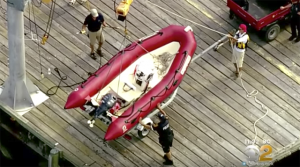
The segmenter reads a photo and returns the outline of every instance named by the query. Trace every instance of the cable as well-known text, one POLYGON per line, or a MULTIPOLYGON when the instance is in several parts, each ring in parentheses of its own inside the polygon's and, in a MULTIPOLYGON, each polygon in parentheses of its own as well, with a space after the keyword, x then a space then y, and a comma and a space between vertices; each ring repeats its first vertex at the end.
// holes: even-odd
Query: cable
POLYGON ((43 36, 41 44, 43 44, 43 46, 46 42, 50 34, 52 24, 54 12, 56 4, 56 0, 52 0, 51 6, 50 8, 50 12, 46 28, 44 32, 45 32, 44 36, 43 36))
MULTIPOLYGON (((53 69, 55 70, 53 71, 56 71, 60 79, 59 82, 60 83, 56 86, 54 86, 48 89, 46 93, 49 97, 50 96, 56 94, 58 90, 58 88, 65 87, 72 87, 79 84, 82 84, 87 81, 87 79, 81 82, 76 83, 72 85, 70 85, 60 86, 61 82, 65 80, 67 80, 67 76, 61 76, 59 69, 57 67, 53 69), (53 93, 49 93, 49 91, 51 91, 53 89, 56 88, 55 92, 53 93)), ((94 76, 97 74, 93 73, 88 73, 90 78, 90 76, 94 76)))
POLYGON ((167 12, 183 19, 190 22, 202 27, 209 30, 217 33, 223 35, 229 35, 224 33, 223 33, 219 31, 215 30, 203 25, 188 19, 181 16, 166 9, 160 6, 153 3, 148 0, 147 1, 147 2, 167 12))
MULTIPOLYGON (((266 117, 269 111, 269 109, 268 108, 264 106, 264 104, 257 100, 257 97, 256 97, 258 94, 259 93, 258 90, 254 89, 253 91, 249 93, 247 89, 245 87, 243 83, 242 74, 240 74, 240 79, 242 87, 246 93, 246 97, 249 98, 254 97, 255 102, 259 104, 261 107, 262 111, 265 111, 265 114, 261 117, 256 120, 253 125, 255 133, 255 136, 253 142, 254 140, 254 145, 256 142, 257 134, 256 123, 263 118, 266 117)), ((236 56, 237 55, 233 55, 235 59, 236 63, 237 69, 239 69, 238 66, 238 62, 236 56)), ((234 52, 234 48, 232 42, 231 44, 232 52, 234 52)))
POLYGON ((48 20, 46 30, 45 28, 45 33, 50 34, 52 24, 54 12, 55 7, 56 3, 56 0, 52 0, 51 6, 50 9, 50 15, 48 20))
MULTIPOLYGON (((121 56, 121 65, 119 69, 120 69, 119 72, 119 77, 118 81, 117 92, 116 92, 118 95, 120 81, 121 77, 121 75, 123 64, 124 51, 123 49, 121 56)), ((123 45, 124 44, 125 44, 124 47, 126 44, 126 35, 125 33, 124 38, 120 46, 119 51, 123 45)))
MULTIPOLYGON (((111 65, 109 70, 107 74, 103 83, 102 84, 96 97, 96 101, 97 100, 100 94, 100 92, 102 89, 104 85, 104 84, 108 78, 109 74, 111 70, 112 66, 111 64, 113 63, 115 59, 111 62, 112 63, 107 62, 108 65, 111 65)), ((125 32, 124 38, 122 42, 119 50, 121 50, 121 51, 119 51, 117 55, 119 55, 121 52, 121 56, 125 53, 126 49, 125 51, 126 48, 125 48, 122 50, 121 49, 123 41, 124 42, 125 42, 127 34, 125 32)), ((118 85, 118 89, 119 87, 120 76, 119 77, 118 85)), ((121 74, 121 69, 120 67, 120 72, 119 76, 120 74, 121 74)), ((125 22, 125 26, 126 28, 126 24, 125 22)))
MULTIPOLYGON (((125 30, 124 37, 119 49, 119 51, 121 50, 122 46, 126 46, 127 34, 127 19, 125 19, 125 24, 124 22, 125 26, 124 28, 125 30)), ((124 48, 122 51, 121 57, 122 56, 121 60, 121 64, 120 69, 118 82, 117 91, 116 93, 118 94, 119 88, 119 86, 121 75, 122 70, 121 72, 123 65, 123 57, 125 56, 123 56, 125 52, 124 53, 124 48)))
MULTIPOLYGON (((40 70, 42 78, 44 78, 44 76, 42 66, 41 57, 40 44, 39 40, 35 40, 37 41, 36 42, 38 46, 39 62, 40 66, 40 70)), ((38 32, 37 27, 36 20, 33 3, 31 3, 31 6, 33 11, 33 15, 35 27, 35 31, 37 38, 37 39, 39 38, 38 36, 38 32)), ((30 5, 29 7, 29 20, 31 21, 30 16, 30 12, 31 14, 30 9, 30 5)), ((31 23, 30 24, 30 32, 31 30, 31 23)))

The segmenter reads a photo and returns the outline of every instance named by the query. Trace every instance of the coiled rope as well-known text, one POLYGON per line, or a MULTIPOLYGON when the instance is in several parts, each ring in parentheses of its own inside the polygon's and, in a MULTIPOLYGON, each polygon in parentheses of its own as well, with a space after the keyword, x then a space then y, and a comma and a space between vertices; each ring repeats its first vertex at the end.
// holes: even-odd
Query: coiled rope
MULTIPOLYGON (((255 144, 256 143, 257 133, 256 125, 258 121, 265 117, 268 114, 269 110, 265 105, 258 100, 257 101, 258 90, 254 89, 252 92, 248 92, 248 91, 245 87, 243 83, 242 72, 239 76, 241 83, 241 85, 243 89, 246 93, 246 97, 249 98, 255 97, 254 98, 255 102, 259 104, 261 107, 262 111, 265 111, 265 114, 261 117, 256 120, 253 125, 255 133, 255 136, 253 140, 253 144, 255 144)), ((235 68, 239 69, 238 64, 237 57, 234 55, 233 55, 235 59, 236 65, 237 67, 235 68)), ((232 43, 230 45, 232 49, 232 53, 234 51, 234 47, 232 43)))

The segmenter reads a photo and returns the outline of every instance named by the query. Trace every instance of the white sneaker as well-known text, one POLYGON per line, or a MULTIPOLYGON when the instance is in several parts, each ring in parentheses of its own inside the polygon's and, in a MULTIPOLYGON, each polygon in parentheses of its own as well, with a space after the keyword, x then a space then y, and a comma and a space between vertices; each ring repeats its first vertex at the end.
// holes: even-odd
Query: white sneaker
POLYGON ((77 0, 70 0, 69 3, 69 5, 74 5, 76 1, 77 0))

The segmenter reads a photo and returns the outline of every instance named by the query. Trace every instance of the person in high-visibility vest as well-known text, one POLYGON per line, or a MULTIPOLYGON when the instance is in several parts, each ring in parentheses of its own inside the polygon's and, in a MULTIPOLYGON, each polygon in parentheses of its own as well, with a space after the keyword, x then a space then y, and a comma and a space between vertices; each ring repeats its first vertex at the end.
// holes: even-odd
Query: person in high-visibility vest
POLYGON ((245 53, 247 46, 248 43, 250 39, 249 40, 249 36, 247 33, 247 27, 245 24, 241 24, 239 27, 239 29, 236 33, 234 37, 230 36, 229 35, 231 43, 233 46, 233 50, 231 62, 233 63, 236 69, 236 76, 238 77, 240 72, 242 71, 242 67, 245 53))

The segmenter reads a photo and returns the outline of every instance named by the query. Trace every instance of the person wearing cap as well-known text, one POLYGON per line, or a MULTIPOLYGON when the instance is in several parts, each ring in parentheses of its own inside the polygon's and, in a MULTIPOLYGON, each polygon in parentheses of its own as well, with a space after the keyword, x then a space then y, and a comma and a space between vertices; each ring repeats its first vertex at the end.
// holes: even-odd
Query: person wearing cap
POLYGON ((157 132, 159 136, 159 143, 160 143, 165 154, 163 157, 165 160, 164 165, 173 165, 173 162, 171 154, 170 147, 172 147, 173 140, 174 136, 174 134, 170 127, 167 115, 166 114, 160 107, 160 104, 157 104, 157 108, 158 108, 160 112, 157 117, 159 118, 157 119, 155 119, 153 125, 151 125, 143 124, 142 119, 143 118, 140 118, 139 123, 145 127, 145 128, 150 129, 157 131, 157 132))
POLYGON ((294 1, 290 0, 288 5, 286 6, 281 6, 280 8, 281 10, 292 7, 291 8, 291 27, 292 35, 289 39, 290 42, 296 38, 295 42, 299 42, 300 40, 300 0, 294 1), (297 35, 296 28, 298 32, 298 37, 297 35))
POLYGON ((230 35, 229 35, 231 43, 233 46, 233 50, 231 62, 233 63, 236 69, 236 76, 238 77, 240 72, 242 71, 242 67, 245 53, 246 47, 247 49, 247 44, 249 40, 249 37, 247 33, 247 27, 245 24, 241 24, 239 27, 239 29, 236 33, 234 37, 233 37, 230 35))
POLYGON ((90 55, 93 59, 97 59, 96 58, 94 51, 94 46, 97 39, 99 43, 99 46, 97 50, 97 52, 101 57, 102 55, 102 53, 101 48, 104 41, 105 41, 103 33, 103 27, 107 26, 104 20, 104 18, 102 14, 100 13, 95 9, 91 9, 91 13, 86 17, 84 23, 82 27, 82 31, 80 32, 85 32, 86 27, 88 27, 89 32, 88 34, 90 41, 91 55, 90 55))

